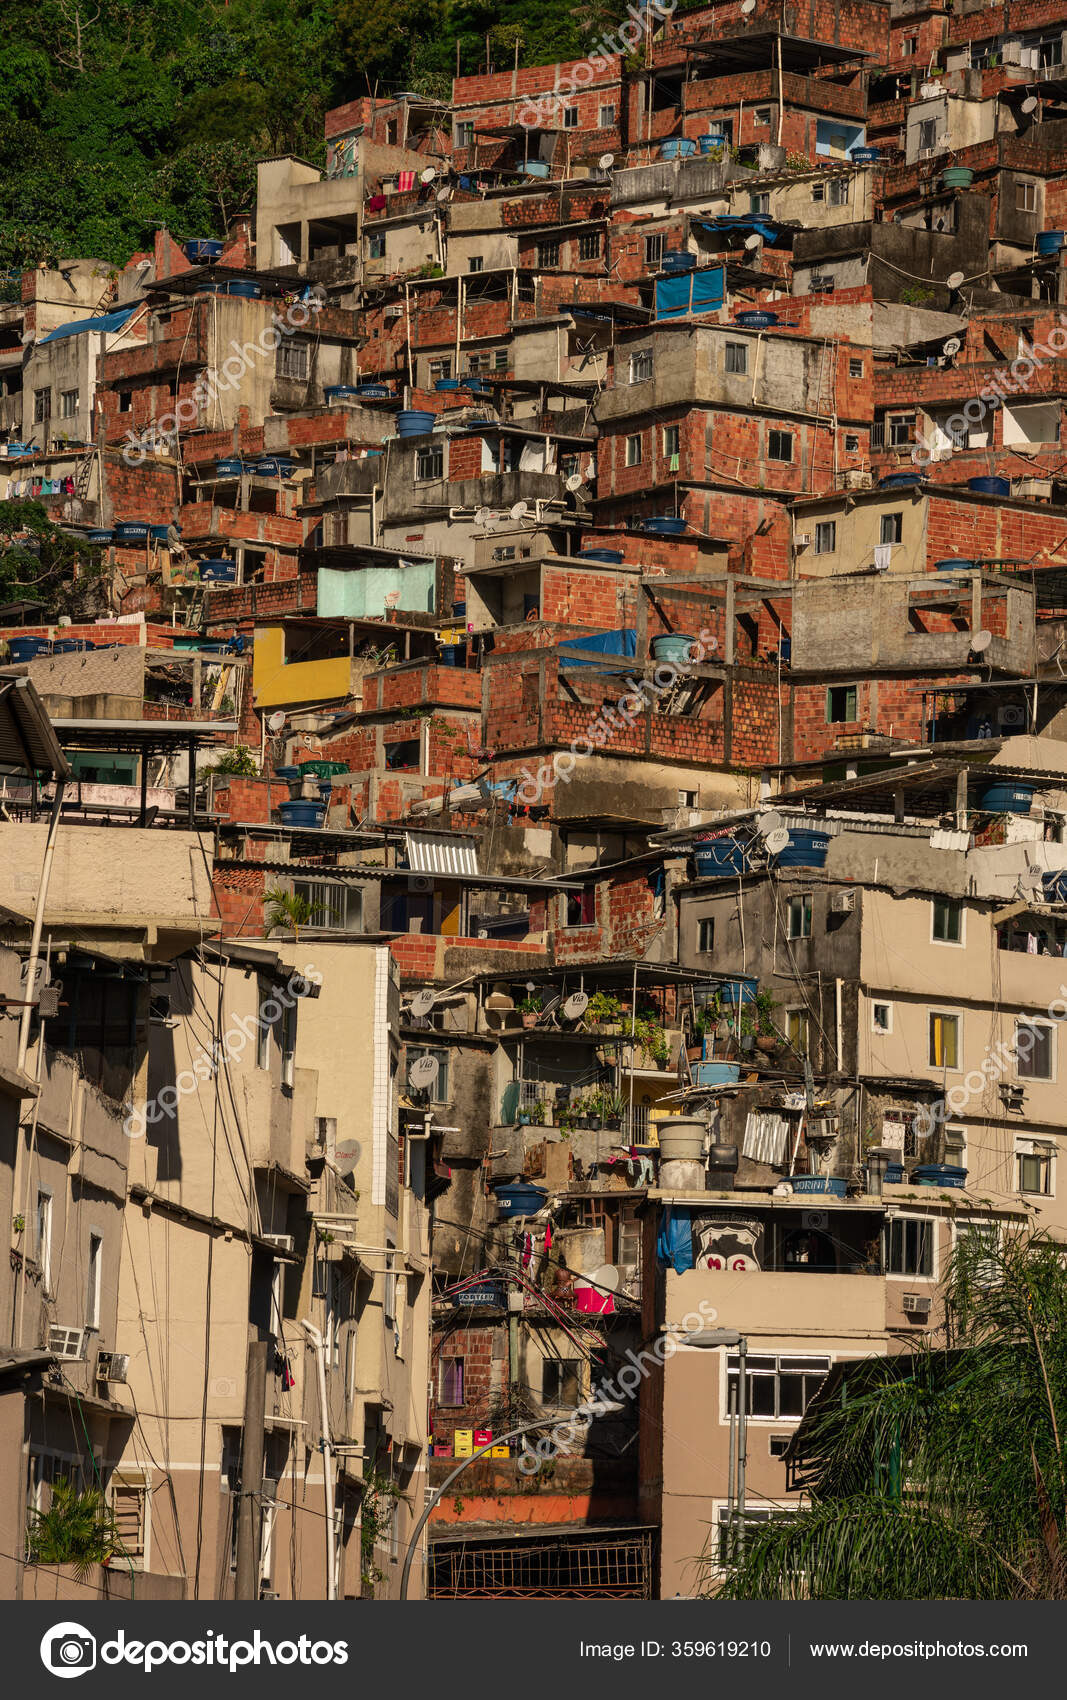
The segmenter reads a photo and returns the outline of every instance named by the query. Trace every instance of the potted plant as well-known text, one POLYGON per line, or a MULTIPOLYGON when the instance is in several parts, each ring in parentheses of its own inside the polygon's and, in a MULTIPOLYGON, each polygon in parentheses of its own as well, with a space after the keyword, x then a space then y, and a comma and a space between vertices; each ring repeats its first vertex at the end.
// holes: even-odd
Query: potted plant
POLYGON ((621 1094, 615 1091, 603 1093, 602 1105, 605 1123, 608 1129, 616 1131, 621 1129, 625 1105, 621 1094))
POLYGON ((603 992, 593 993, 586 1010, 586 1018, 590 1025, 600 1028, 617 1029, 621 1013, 621 1005, 618 999, 611 995, 603 992))
POLYGON ((546 1106, 542 1101, 537 1101, 528 1106, 527 1121, 530 1125, 543 1126, 546 1120, 546 1106))
POLYGON ((773 1019, 773 1012, 776 1006, 770 991, 758 991, 754 1001, 756 1033, 756 1047, 765 1052, 772 1052, 776 1050, 779 1042, 773 1019))
POLYGON ((530 995, 523 999, 518 1006, 521 1015, 523 1027, 529 1029, 536 1026, 538 1016, 543 1006, 541 997, 530 995))
POLYGON ((585 1102, 587 1117, 587 1125, 591 1131, 599 1131, 603 1125, 604 1112, 603 1095, 599 1093, 592 1093, 585 1102))

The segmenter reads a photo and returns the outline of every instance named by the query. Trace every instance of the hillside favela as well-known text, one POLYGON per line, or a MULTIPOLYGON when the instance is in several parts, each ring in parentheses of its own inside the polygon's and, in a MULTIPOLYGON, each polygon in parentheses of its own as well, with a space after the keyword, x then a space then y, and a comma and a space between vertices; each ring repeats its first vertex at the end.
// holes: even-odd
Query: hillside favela
POLYGON ((314 5, 299 14, 251 0, 139 16, 112 0, 8 1, 23 23, 0 48, 0 714, 0 1540, 0 1598, 58 1603, 220 1601, 707 1600, 793 1598, 1067 1598, 1067 1170, 1059 1044, 1067 1003, 1067 0, 732 0, 579 8, 314 5))

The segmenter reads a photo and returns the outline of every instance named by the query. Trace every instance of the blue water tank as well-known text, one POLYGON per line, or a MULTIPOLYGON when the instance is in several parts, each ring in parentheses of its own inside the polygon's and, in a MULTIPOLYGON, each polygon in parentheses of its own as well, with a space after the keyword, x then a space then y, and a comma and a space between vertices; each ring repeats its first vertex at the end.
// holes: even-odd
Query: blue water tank
POLYGON ((945 558, 935 561, 935 570, 939 572, 951 572, 970 571, 974 569, 974 561, 967 558, 945 558))
POLYGON ((123 522, 115 525, 114 529, 115 541, 123 543, 139 542, 146 541, 149 535, 149 526, 143 523, 135 522, 123 522))
POLYGON ((737 877, 749 871, 746 847, 730 835, 695 843, 693 849, 694 872, 697 878, 726 878, 737 877))
POLYGON ((1045 231, 1037 234, 1036 241, 1037 254, 1044 256, 1059 252, 1064 246, 1066 234, 1062 231, 1045 231))
POLYGON ((87 537, 88 543, 99 545, 111 544, 114 532, 110 529, 96 529, 88 532, 87 537))
POLYGON ((685 136, 665 139, 660 146, 660 158, 670 160, 681 157, 688 157, 696 153, 698 144, 692 139, 685 136))
POLYGON ((696 256, 688 251, 680 250, 667 250, 662 256, 660 264, 661 271, 667 273, 678 273, 695 269, 696 263, 696 256))
POLYGON ((764 310, 747 310, 737 313, 735 323, 746 328, 759 329, 764 329, 775 326, 780 322, 777 314, 764 310))
POLYGON ((814 1175, 793 1175, 789 1179, 793 1192, 806 1195, 819 1195, 843 1198, 847 1197, 847 1181, 843 1178, 814 1175))
POLYGON ((879 480, 879 488, 891 489, 902 488, 915 488, 922 482, 922 475, 918 473, 894 473, 885 476, 879 480))
POLYGON ((980 476, 968 479, 968 488, 976 493, 981 493, 1006 499, 1011 495, 1010 479, 991 476, 980 476))
POLYGON ((673 633, 654 637, 650 645, 653 660, 682 665, 690 660, 690 648, 694 641, 693 636, 673 633))
POLYGON ((287 478, 292 476, 295 466, 295 461, 280 457, 263 456, 259 458, 253 465, 251 469, 257 476, 278 477, 287 478))
POLYGON ((853 163, 860 164, 866 164, 878 161, 881 157, 880 148, 863 146, 851 149, 850 157, 853 163))
POLYGON ((577 557, 578 560, 594 561, 610 564, 620 564, 624 558, 624 552, 620 550, 613 550, 605 548, 589 548, 580 551, 577 557))
POLYGON ((420 436, 432 432, 435 416, 431 411, 421 410, 401 410, 396 417, 397 436, 404 437, 420 436))
POLYGON ((50 640, 39 635, 14 636, 8 640, 9 658, 10 662, 24 662, 32 660, 43 654, 51 654, 52 648, 50 640))
POLYGON ((705 1087, 718 1087, 737 1083, 740 1075, 740 1063, 722 1061, 706 1061, 692 1064, 693 1085, 705 1087))
POLYGON ((194 264, 204 264, 217 262, 224 250, 224 242, 213 239, 192 239, 184 245, 184 252, 187 258, 194 264))
POLYGON ((214 467, 215 478, 224 479, 240 477, 244 470, 244 464, 239 458, 231 457, 216 461, 214 467))
POLYGON ((988 785, 981 793, 981 808, 987 811, 997 813, 1030 814, 1035 787, 1014 781, 1004 781, 988 785))
POLYGON ((215 583, 237 583, 237 560, 230 558, 212 558, 199 560, 199 577, 202 582, 215 583))
POLYGON ((548 178, 550 173, 550 167, 547 162, 539 161, 527 161, 523 169, 525 176, 541 179, 548 178))
POLYGON ((325 802, 308 799, 291 799, 278 805, 282 825, 320 829, 325 819, 326 807, 325 802))
POLYGON ((716 153, 724 149, 727 144, 727 138, 723 133, 714 131, 701 134, 697 139, 700 153, 705 155, 716 153))
POLYGON ((544 1188, 522 1181, 508 1183, 498 1183, 493 1189, 499 1214, 503 1218, 535 1215, 546 1205, 548 1195, 544 1188))
POLYGON ((830 838, 828 833, 814 830, 793 828, 789 830, 789 843, 775 858, 777 867, 824 867, 830 838))
POLYGON ((673 536, 684 534, 687 528, 687 520, 681 516, 664 516, 656 518, 647 519, 644 523, 645 531, 654 535, 673 536))

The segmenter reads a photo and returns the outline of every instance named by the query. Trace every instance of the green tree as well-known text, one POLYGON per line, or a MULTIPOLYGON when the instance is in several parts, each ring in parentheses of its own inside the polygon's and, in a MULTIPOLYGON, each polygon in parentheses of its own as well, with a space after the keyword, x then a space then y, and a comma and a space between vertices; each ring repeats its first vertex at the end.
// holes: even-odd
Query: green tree
POLYGON ((100 563, 100 551, 60 530, 40 502, 21 500, 0 503, 0 596, 5 600, 29 599, 42 601, 54 614, 74 617, 105 611, 106 596, 100 563))

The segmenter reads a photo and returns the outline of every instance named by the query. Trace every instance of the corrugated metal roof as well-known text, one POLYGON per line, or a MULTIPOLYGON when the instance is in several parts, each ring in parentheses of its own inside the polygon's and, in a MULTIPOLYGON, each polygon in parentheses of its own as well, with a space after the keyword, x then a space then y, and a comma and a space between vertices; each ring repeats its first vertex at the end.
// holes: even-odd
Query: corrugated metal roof
POLYGON ((478 868, 476 845, 470 841, 457 841, 452 835, 421 833, 405 833, 405 846, 410 869, 415 872, 461 875, 478 875, 478 868))
POLYGON ((5 679, 0 685, 0 763, 68 778, 72 771, 61 749, 45 707, 30 681, 25 678, 5 679))

